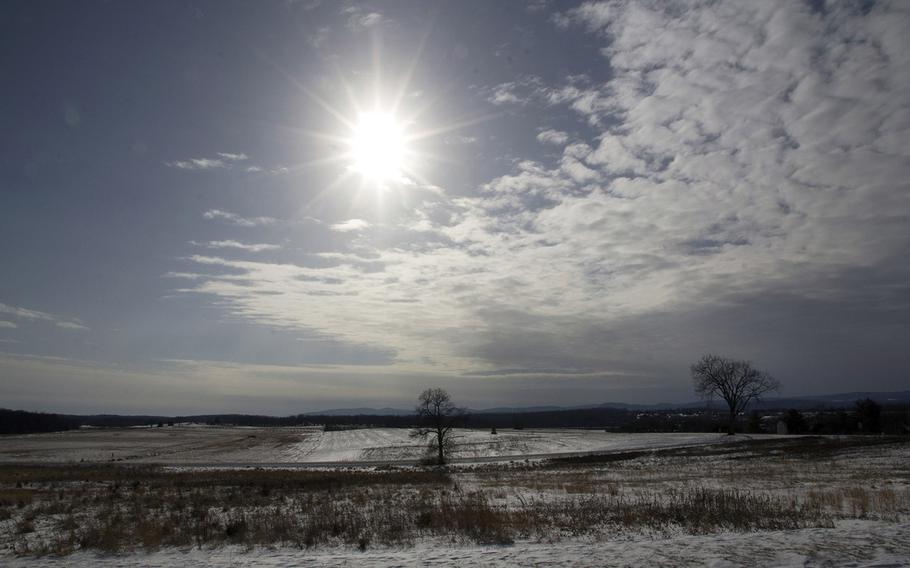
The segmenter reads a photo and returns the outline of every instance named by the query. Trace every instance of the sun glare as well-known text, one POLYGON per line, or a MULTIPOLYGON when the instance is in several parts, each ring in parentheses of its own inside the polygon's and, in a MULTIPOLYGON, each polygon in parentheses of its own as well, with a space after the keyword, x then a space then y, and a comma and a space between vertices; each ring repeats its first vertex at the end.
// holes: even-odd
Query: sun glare
POLYGON ((379 183, 394 181, 401 178, 405 167, 406 147, 403 129, 390 114, 378 112, 361 114, 350 138, 350 151, 351 167, 367 180, 379 183))

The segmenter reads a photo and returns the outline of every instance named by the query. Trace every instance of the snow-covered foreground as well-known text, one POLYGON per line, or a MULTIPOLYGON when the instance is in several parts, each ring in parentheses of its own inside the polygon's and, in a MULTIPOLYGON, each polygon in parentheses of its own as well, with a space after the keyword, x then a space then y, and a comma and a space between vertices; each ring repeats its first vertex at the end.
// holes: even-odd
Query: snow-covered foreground
MULTIPOLYGON (((158 428, 94 429, 56 433, 5 437, 0 448, 0 462, 107 462, 189 464, 226 464, 239 465, 417 461, 425 451, 427 443, 411 438, 409 429, 383 428, 325 431, 318 427, 304 428, 267 428, 179 426, 158 428)), ((556 454, 617 451, 705 444, 725 441, 726 437, 717 434, 618 434, 595 430, 552 429, 548 430, 501 430, 497 435, 485 430, 458 430, 455 460, 536 457, 556 454)))
POLYGON ((308 566, 317 567, 457 566, 498 567, 527 566, 804 566, 896 567, 910 566, 910 523, 887 523, 876 521, 851 520, 838 522, 836 528, 705 535, 689 535, 670 538, 649 538, 640 536, 596 542, 525 543, 507 546, 452 547, 419 545, 414 548, 358 551, 348 549, 307 551, 298 549, 270 548, 245 549, 237 546, 183 551, 170 549, 149 553, 116 556, 79 553, 63 558, 20 559, 0 557, 9 567, 30 566, 169 567, 173 566, 266 567, 308 566))
MULTIPOLYGON (((625 436, 593 432, 565 432, 558 447, 547 432, 516 432, 506 447, 527 452, 590 449, 651 449, 646 451, 486 463, 481 459, 445 469, 400 465, 327 466, 325 460, 363 459, 371 448, 396 448, 401 439, 386 430, 330 432, 300 440, 300 432, 276 447, 290 452, 308 440, 312 444, 296 459, 319 459, 319 468, 123 467, 121 463, 69 464, 0 464, 0 566, 703 566, 910 566, 910 439, 897 437, 768 437, 758 440, 738 436, 725 444, 700 444, 700 437, 661 435, 625 436)), ((479 447, 489 433, 474 432, 479 447)), ((256 432, 253 447, 267 446, 256 432)))

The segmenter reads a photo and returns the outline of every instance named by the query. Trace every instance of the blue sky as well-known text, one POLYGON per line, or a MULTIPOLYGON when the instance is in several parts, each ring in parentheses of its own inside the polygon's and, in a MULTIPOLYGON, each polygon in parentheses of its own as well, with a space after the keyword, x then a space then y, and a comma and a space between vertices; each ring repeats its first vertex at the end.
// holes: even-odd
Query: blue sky
POLYGON ((0 16, 0 193, 0 399, 6 407, 79 412, 295 412, 350 405, 408 406, 424 386, 442 386, 469 406, 679 401, 693 398, 687 365, 709 350, 752 360, 782 380, 786 394, 905 389, 910 355, 908 264, 910 195, 909 8, 901 2, 570 2, 270 2, 11 2, 0 16), (359 175, 346 147, 363 109, 390 112, 409 139, 407 167, 389 181, 359 175))

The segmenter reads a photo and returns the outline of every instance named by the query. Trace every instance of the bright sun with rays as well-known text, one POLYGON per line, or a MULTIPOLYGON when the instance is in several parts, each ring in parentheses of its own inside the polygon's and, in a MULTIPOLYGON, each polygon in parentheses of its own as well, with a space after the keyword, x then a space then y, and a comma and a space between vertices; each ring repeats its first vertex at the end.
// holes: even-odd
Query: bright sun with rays
POLYGON ((403 127, 392 114, 381 112, 368 112, 360 114, 348 142, 350 151, 350 167, 366 180, 380 184, 400 180, 407 166, 406 161, 407 153, 406 140, 403 127))
POLYGON ((321 146, 327 152, 317 159, 296 165, 294 169, 315 166, 344 164, 335 179, 321 189, 304 207, 312 207, 341 187, 352 187, 356 190, 348 196, 353 206, 367 196, 383 198, 391 193, 402 195, 408 190, 437 188, 425 175, 432 164, 453 163, 448 155, 441 156, 433 153, 431 139, 485 120, 491 116, 483 116, 418 128, 419 122, 426 122, 426 115, 435 100, 416 100, 423 91, 411 91, 410 78, 416 65, 416 57, 407 73, 396 89, 379 83, 380 67, 377 58, 372 89, 356 89, 339 76, 337 93, 346 95, 348 101, 323 98, 295 80, 295 85, 340 124, 341 128, 327 131, 301 130, 305 135, 328 143, 321 146), (352 179, 358 179, 359 183, 351 184, 352 179))

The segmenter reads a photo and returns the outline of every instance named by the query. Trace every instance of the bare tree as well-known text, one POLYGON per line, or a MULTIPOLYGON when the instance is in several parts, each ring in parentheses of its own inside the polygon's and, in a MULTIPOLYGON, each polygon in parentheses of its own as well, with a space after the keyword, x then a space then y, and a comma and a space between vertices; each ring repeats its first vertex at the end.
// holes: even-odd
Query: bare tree
POLYGON ((452 401, 448 392, 440 388, 431 388, 423 391, 419 397, 416 412, 418 416, 425 425, 412 431, 410 436, 422 438, 431 435, 429 449, 436 454, 438 464, 442 465, 446 462, 446 458, 453 450, 455 438, 453 430, 457 424, 464 416, 464 410, 456 406, 452 401))
POLYGON ((728 434, 734 434, 736 417, 743 412, 750 402, 760 400, 764 394, 780 390, 780 383, 766 372, 753 368, 751 362, 725 358, 717 355, 707 354, 690 367, 696 394, 704 398, 719 395, 729 406, 729 419, 728 434))

